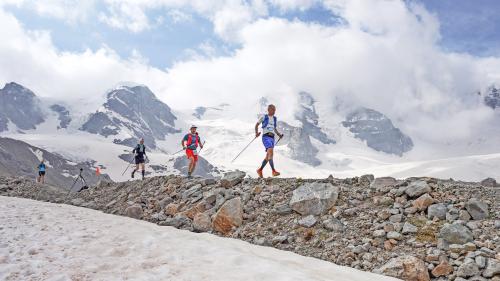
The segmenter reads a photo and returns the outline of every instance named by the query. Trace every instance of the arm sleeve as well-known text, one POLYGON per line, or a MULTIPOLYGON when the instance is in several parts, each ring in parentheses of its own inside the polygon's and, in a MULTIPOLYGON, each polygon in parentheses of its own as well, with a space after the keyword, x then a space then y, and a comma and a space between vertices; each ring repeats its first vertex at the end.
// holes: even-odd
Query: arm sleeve
POLYGON ((182 142, 188 141, 188 135, 186 134, 183 138, 182 142))
POLYGON ((264 115, 262 115, 258 120, 258 121, 256 122, 261 123, 264 121, 264 115))

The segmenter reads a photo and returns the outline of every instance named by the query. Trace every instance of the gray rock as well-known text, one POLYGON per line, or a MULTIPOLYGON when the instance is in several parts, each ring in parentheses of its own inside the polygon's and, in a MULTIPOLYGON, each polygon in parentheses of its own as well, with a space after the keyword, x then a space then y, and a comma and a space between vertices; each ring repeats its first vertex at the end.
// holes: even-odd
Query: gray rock
POLYGON ((496 229, 500 229, 500 220, 495 220, 494 225, 496 229))
POLYGON ((279 235, 281 236, 277 236, 273 237, 272 242, 273 245, 280 244, 285 243, 283 242, 287 242, 288 238, 286 235, 279 235))
POLYGON ((361 185, 366 186, 370 185, 374 180, 375 179, 374 175, 370 174, 366 174, 368 175, 363 175, 359 178, 359 182, 361 185))
POLYGON ((283 204, 275 207, 274 212, 275 213, 279 215, 287 215, 293 213, 293 211, 288 204, 283 204))
POLYGON ((386 236, 386 232, 382 229, 378 230, 376 230, 373 232, 373 236, 377 238, 384 237, 386 236))
POLYGON ((469 263, 464 263, 461 265, 459 267, 457 271, 457 276, 459 277, 463 277, 465 278, 474 276, 479 274, 479 269, 478 265, 474 262, 467 262, 469 263))
POLYGON ((305 227, 309 228, 314 226, 317 222, 317 219, 312 215, 308 215, 308 216, 301 218, 298 222, 299 225, 305 227))
POLYGON ((448 244, 464 244, 468 242, 472 242, 473 240, 473 236, 471 231, 466 227, 460 224, 447 224, 442 227, 439 234, 439 237, 444 239, 448 244))
POLYGON ((212 226, 211 219, 208 213, 204 212, 206 213, 199 213, 194 216, 193 221, 193 229, 199 232, 207 232, 211 230, 212 226))
POLYGON ((171 218, 169 218, 159 223, 160 225, 165 226, 172 226, 178 228, 183 227, 181 226, 186 226, 191 224, 191 220, 185 216, 181 215, 176 215, 175 217, 171 218))
POLYGON ((401 234, 401 233, 395 231, 391 231, 387 233, 387 239, 401 240, 404 237, 401 234))
MULTIPOLYGON (((221 173, 218 168, 214 166, 203 157, 199 154, 197 165, 195 170, 192 175, 196 177, 210 178, 206 180, 214 180, 212 177, 217 176, 221 173)), ((181 155, 175 158, 173 166, 177 170, 182 174, 187 174, 188 171, 189 161, 185 155, 181 155)), ((199 183, 203 185, 203 181, 199 183)))
POLYGON ((402 233, 405 234, 417 233, 418 229, 417 227, 407 222, 403 225, 403 228, 402 233))
POLYGON ((500 90, 494 85, 493 85, 489 87, 484 95, 484 102, 485 104, 493 109, 500 107, 500 90))
POLYGON ((51 106, 50 105, 50 109, 58 114, 58 118, 60 123, 57 129, 66 128, 72 120, 69 112, 65 107, 57 104, 55 104, 51 106))
POLYGON ((35 129, 37 125, 38 125, 45 121, 45 117, 41 109, 41 102, 32 91, 16 83, 12 82, 6 84, 0 91, 0 132, 5 131, 8 129, 9 122, 15 125, 19 130, 26 130, 35 129))
POLYGON ((470 214, 465 210, 460 210, 459 213, 459 220, 464 221, 469 221, 471 218, 470 214))
POLYGON ((495 276, 500 275, 500 261, 496 260, 497 259, 490 258, 488 260, 486 268, 483 273, 483 276, 489 278, 495 276))
POLYGON ((136 204, 126 208, 125 212, 126 216, 137 219, 141 219, 143 215, 143 211, 141 205, 137 204, 136 204))
POLYGON ((475 261, 479 268, 481 269, 485 268, 487 263, 487 259, 483 256, 479 255, 475 257, 475 261))
POLYGON ((334 206, 337 200, 339 192, 339 188, 329 183, 311 182, 313 183, 305 183, 293 191, 293 194, 289 204, 293 210, 303 215, 320 215, 325 213, 334 206))
POLYGON ((488 205, 485 203, 481 201, 476 198, 471 198, 473 199, 468 200, 465 206, 467 210, 474 220, 481 220, 486 218, 489 216, 488 205))
POLYGON ((115 139, 114 142, 125 145, 134 146, 139 138, 144 138, 146 146, 152 148, 156 148, 156 140, 164 140, 167 135, 181 132, 175 128, 176 117, 168 106, 156 98, 153 92, 146 86, 122 86, 113 90, 108 93, 106 103, 84 123, 80 129, 93 134, 98 134, 106 137, 111 136, 117 136, 124 131, 133 136, 125 139, 115 139))
POLYGON ((491 178, 487 178, 483 180, 482 179, 481 184, 482 186, 491 187, 496 187, 497 185, 497 183, 495 179, 491 178))
POLYGON ((391 187, 397 184, 397 180, 395 178, 389 177, 379 177, 381 178, 376 178, 372 181, 370 186, 372 189, 379 190, 383 189, 387 187, 391 187))
POLYGON ((434 204, 429 206, 427 210, 427 216, 429 219, 433 219, 435 217, 441 220, 445 220, 446 219, 447 209, 446 205, 442 203, 437 203, 439 204, 434 204))
POLYGON ((394 222, 392 223, 397 223, 401 222, 403 217, 402 214, 398 214, 396 215, 392 215, 389 217, 389 221, 394 222))
POLYGON ((226 173, 225 173, 221 181, 221 186, 227 188, 233 187, 238 184, 241 183, 246 175, 246 173, 241 171, 240 171, 236 170, 238 171, 234 171, 226 173))
POLYGON ((345 225, 339 220, 335 218, 331 218, 324 221, 323 222, 323 227, 328 230, 334 232, 339 233, 344 232, 345 228, 345 225))
POLYGON ((395 154, 401 156, 406 152, 411 150, 413 147, 413 143, 410 137, 407 136, 394 126, 391 120, 381 113, 372 109, 362 107, 348 114, 348 115, 342 125, 350 130, 354 135, 354 137, 366 142, 367 146, 375 150, 391 154, 395 154))
POLYGON ((411 182, 405 192, 408 196, 413 197, 413 198, 418 197, 426 193, 428 193, 432 191, 431 187, 427 184, 427 182, 422 180, 418 180, 418 181, 411 182))

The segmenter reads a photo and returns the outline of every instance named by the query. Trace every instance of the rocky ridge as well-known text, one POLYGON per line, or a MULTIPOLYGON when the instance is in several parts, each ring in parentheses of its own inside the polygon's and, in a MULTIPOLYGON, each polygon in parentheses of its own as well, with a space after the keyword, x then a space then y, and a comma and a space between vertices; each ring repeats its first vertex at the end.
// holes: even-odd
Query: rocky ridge
MULTIPOLYGON (((159 224, 199 232, 208 232, 310 256, 359 269, 396 277, 406 280, 500 280, 500 189, 494 180, 488 179, 479 184, 429 178, 409 178, 401 181, 391 178, 375 178, 370 175, 345 179, 330 178, 321 180, 285 179, 257 179, 245 178, 244 172, 229 172, 221 179, 196 179, 190 180, 176 176, 155 177, 144 180, 118 183, 101 182, 97 186, 69 196, 56 190, 45 188, 38 194, 38 199, 60 203, 65 203, 101 210, 107 213, 129 216, 159 224)), ((0 195, 34 198, 40 188, 29 180, 0 177, 0 195)))

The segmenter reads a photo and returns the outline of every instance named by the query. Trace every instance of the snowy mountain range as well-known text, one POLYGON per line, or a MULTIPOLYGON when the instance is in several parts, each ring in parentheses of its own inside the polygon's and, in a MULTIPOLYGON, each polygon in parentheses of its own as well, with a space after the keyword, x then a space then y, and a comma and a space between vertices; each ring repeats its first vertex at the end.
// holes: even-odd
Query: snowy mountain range
MULTIPOLYGON (((160 100, 147 86, 134 84, 120 85, 103 94, 103 103, 91 110, 65 100, 55 101, 40 97, 22 85, 12 82, 0 90, 0 135, 20 140, 75 162, 95 161, 114 180, 125 180, 130 176, 122 172, 130 162, 130 151, 140 138, 144 138, 149 151, 149 175, 175 174, 184 173, 186 160, 182 153, 172 155, 180 148, 180 141, 192 122, 198 125, 202 140, 207 142, 201 156, 207 161, 200 161, 199 176, 216 177, 226 170, 239 169, 253 174, 264 155, 263 147, 256 141, 235 162, 230 161, 252 139, 254 122, 266 111, 267 104, 275 101, 268 97, 263 97, 248 105, 244 112, 256 112, 252 117, 231 104, 199 105, 190 110, 174 110, 160 100)), ((314 94, 302 91, 297 93, 289 113, 281 106, 278 111, 278 127, 285 135, 276 149, 277 168, 286 176, 325 177, 332 173, 338 176, 353 176, 370 173, 380 176, 389 175, 399 177, 419 176, 452 177, 470 180, 479 180, 488 176, 500 178, 494 168, 500 161, 498 151, 485 148, 484 143, 463 146, 443 144, 439 145, 426 143, 417 135, 407 133, 382 112, 359 105, 353 105, 337 110, 315 101, 314 94), (434 152, 427 152, 432 145, 434 152)), ((500 105, 499 91, 493 86, 482 96, 484 104, 494 110, 500 105)), ((494 142, 495 138, 487 138, 489 142, 494 142)))

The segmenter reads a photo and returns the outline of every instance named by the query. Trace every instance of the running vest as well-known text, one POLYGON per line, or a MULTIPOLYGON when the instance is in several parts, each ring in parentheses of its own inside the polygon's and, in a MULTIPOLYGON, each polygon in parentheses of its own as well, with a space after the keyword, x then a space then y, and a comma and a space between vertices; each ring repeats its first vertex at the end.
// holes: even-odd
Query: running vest
POLYGON ((41 172, 45 172, 46 168, 45 164, 40 164, 39 167, 39 171, 41 172))
POLYGON ((137 153, 140 157, 141 156, 145 154, 145 145, 138 144, 134 150, 133 152, 137 153))
POLYGON ((192 150, 196 150, 199 144, 199 137, 198 135, 188 134, 187 137, 187 147, 192 150), (194 145, 193 142, 193 138, 195 138, 194 145))
POLYGON ((263 118, 262 122, 262 126, 263 132, 264 134, 269 133, 275 134, 274 133, 275 128, 276 130, 277 124, 277 120, 276 116, 273 116, 272 120, 270 119, 268 114, 266 114, 263 118))

